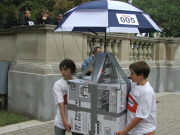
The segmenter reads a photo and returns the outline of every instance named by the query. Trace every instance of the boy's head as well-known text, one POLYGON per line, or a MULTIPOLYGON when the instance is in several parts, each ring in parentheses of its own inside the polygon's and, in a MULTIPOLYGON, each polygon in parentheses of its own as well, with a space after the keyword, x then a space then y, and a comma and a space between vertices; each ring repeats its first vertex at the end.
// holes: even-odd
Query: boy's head
POLYGON ((131 77, 133 72, 134 73, 138 76, 142 76, 144 79, 148 79, 146 78, 148 77, 150 72, 150 68, 148 64, 147 63, 143 61, 139 61, 139 62, 132 63, 129 67, 129 68, 131 72, 131 77))
POLYGON ((57 16, 57 20, 61 21, 63 18, 63 14, 61 13, 57 16))
POLYGON ((97 46, 93 48, 93 55, 97 55, 96 54, 101 52, 101 47, 97 46))
POLYGON ((24 12, 24 16, 30 18, 31 15, 29 10, 25 10, 24 12))
POLYGON ((65 59, 61 61, 59 67, 61 73, 63 77, 67 80, 70 78, 68 77, 72 77, 72 73, 73 75, 76 71, 76 66, 74 62, 72 60, 68 59, 65 59))
POLYGON ((42 19, 45 20, 49 17, 49 11, 46 10, 42 12, 42 19))

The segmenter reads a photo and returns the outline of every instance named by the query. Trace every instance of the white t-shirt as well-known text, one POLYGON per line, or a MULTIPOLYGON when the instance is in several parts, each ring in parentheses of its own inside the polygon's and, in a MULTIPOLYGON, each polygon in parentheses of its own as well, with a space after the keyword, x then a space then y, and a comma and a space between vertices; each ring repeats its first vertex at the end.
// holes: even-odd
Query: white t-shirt
MULTIPOLYGON (((56 107, 56 110, 55 123, 54 122, 55 126, 56 126, 60 128, 65 129, 64 127, 60 113, 60 109, 58 104, 61 103, 65 103, 63 104, 67 105, 67 96, 68 88, 67 81, 63 78, 55 82, 53 89, 53 94, 56 107)), ((66 113, 67 115, 67 112, 65 109, 66 113)), ((66 105, 65 108, 66 110, 66 105)))
POLYGON ((156 123, 157 125, 156 118, 156 100, 153 88, 151 86, 148 81, 147 81, 145 85, 134 85, 128 96, 128 105, 127 120, 127 124, 128 124, 136 117, 142 118, 142 119, 137 125, 137 126, 132 129, 127 133, 130 135, 141 135, 154 131, 156 128, 156 123))

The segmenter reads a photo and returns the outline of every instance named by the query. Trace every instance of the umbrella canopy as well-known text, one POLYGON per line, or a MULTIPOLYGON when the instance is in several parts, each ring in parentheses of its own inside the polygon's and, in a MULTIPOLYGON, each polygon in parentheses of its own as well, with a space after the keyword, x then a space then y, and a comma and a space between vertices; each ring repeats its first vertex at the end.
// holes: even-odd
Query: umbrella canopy
POLYGON ((149 15, 145 13, 141 10, 128 3, 112 0, 100 0, 96 1, 93 1, 84 3, 72 9, 65 13, 63 20, 60 22, 55 31, 73 31, 96 32, 125 33, 134 33, 155 32, 161 32, 161 30, 160 29, 150 17, 149 15))

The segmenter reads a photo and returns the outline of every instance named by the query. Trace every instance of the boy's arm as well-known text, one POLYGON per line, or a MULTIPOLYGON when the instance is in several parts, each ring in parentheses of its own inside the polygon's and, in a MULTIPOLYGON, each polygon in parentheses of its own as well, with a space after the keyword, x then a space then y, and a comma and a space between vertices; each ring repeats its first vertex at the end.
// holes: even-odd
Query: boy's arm
POLYGON ((124 129, 117 132, 116 131, 116 135, 125 135, 138 124, 141 120, 141 118, 135 117, 131 122, 131 123, 127 125, 128 126, 124 128, 124 129))
POLYGON ((82 70, 86 69, 88 66, 88 61, 89 60, 85 59, 82 64, 81 67, 82 70))
POLYGON ((69 124, 66 116, 65 113, 65 107, 64 103, 60 103, 58 104, 60 109, 60 113, 64 126, 66 130, 66 131, 70 132, 72 127, 70 124, 70 122, 69 124))

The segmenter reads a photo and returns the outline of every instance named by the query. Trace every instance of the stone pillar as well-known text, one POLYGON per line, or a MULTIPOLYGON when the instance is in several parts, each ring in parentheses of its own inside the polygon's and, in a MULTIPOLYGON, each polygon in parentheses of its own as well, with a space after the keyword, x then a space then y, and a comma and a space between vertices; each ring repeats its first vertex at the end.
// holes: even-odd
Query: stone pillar
MULTIPOLYGON (((42 26, 22 27, 17 27, 13 28, 14 38, 10 43, 9 47, 13 46, 14 50, 13 49, 14 58, 9 71, 8 76, 8 110, 27 115, 36 119, 43 121, 52 120, 54 117, 54 109, 53 90, 53 86, 55 81, 61 78, 59 74, 59 62, 65 58, 72 59, 76 64, 79 70, 82 61, 87 55, 87 35, 83 33, 57 32, 53 32, 55 25, 40 25, 42 26)), ((0 47, 2 51, 6 52, 6 46, 3 50, 0 40, 0 47)))
POLYGON ((130 40, 124 39, 122 39, 121 42, 121 48, 119 54, 120 52, 120 60, 123 61, 129 61, 130 57, 130 40))
POLYGON ((155 58, 156 60, 165 61, 166 59, 166 49, 165 42, 159 41, 155 43, 157 44, 156 47, 156 53, 154 54, 156 54, 155 58))
POLYGON ((179 61, 180 59, 180 48, 177 43, 176 43, 171 42, 167 43, 166 48, 166 52, 168 62, 169 61, 179 61))
POLYGON ((16 37, 15 33, 11 30, 10 29, 6 29, 4 30, 0 30, 0 60, 3 61, 13 61, 15 60, 16 50, 17 52, 16 44, 14 44, 16 41, 16 37))

